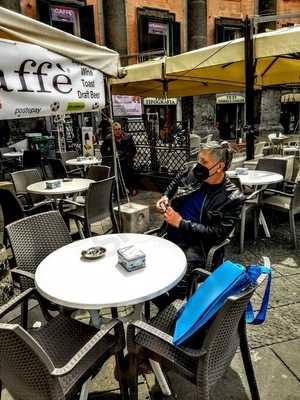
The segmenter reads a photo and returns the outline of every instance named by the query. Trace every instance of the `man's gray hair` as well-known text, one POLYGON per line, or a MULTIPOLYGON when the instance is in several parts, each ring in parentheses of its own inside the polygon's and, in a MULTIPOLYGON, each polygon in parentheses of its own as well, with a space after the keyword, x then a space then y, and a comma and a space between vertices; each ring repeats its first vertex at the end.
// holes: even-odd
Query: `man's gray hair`
POLYGON ((201 144, 201 148, 200 151, 202 150, 206 150, 212 155, 216 162, 220 161, 225 163, 224 164, 224 171, 228 170, 229 166, 230 167, 233 156, 233 151, 230 145, 227 141, 220 142, 220 143, 216 141, 209 141, 211 142, 201 144))

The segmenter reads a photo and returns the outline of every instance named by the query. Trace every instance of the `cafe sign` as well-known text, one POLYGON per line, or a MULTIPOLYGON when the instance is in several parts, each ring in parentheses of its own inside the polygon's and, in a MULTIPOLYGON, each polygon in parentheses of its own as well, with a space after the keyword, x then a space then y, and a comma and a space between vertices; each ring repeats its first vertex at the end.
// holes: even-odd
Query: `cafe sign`
POLYGON ((144 106, 152 106, 169 105, 177 105, 177 98, 169 98, 151 97, 147 97, 143 99, 144 106))
POLYGON ((217 104, 228 104, 241 103, 245 103, 245 98, 243 95, 231 94, 223 95, 223 94, 221 95, 216 95, 216 100, 217 104))
POLYGON ((104 82, 103 74, 99 71, 74 62, 65 57, 59 55, 35 45, 14 42, 6 40, 0 40, 0 53, 5 54, 0 63, 0 119, 12 119, 44 116, 70 113, 98 111, 105 106, 104 82))

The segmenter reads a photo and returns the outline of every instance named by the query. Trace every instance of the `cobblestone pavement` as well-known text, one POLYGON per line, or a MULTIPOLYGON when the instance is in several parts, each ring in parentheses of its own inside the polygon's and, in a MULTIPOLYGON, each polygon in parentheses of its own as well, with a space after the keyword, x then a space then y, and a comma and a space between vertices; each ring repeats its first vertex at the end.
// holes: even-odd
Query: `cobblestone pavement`
MULTIPOLYGON (((291 244, 287 219, 271 214, 266 215, 272 237, 268 239, 264 237, 262 227, 259 231, 259 237, 257 241, 251 240, 251 228, 246 236, 245 251, 242 255, 238 253, 238 241, 234 237, 226 252, 226 258, 245 265, 256 262, 263 255, 269 256, 272 262, 273 278, 271 297, 266 322, 260 326, 248 326, 248 332, 249 340, 252 351, 252 357, 261 396, 261 400, 300 400, 300 257, 300 251, 291 248, 291 244)), ((212 400, 249 400, 250 396, 239 353, 237 353, 228 372, 219 384, 215 388, 212 395, 212 400)), ((114 360, 110 359, 92 383, 91 390, 107 391, 107 399, 113 399, 118 393, 118 383, 114 378, 114 360)), ((178 400, 191 400, 195 398, 193 386, 176 373, 168 373, 170 382, 178 400)), ((139 377, 139 392, 141 400, 152 399, 164 399, 157 389, 153 374, 148 374, 139 377)), ((142 192, 134 198, 134 202, 150 205, 151 226, 159 225, 161 218, 154 210, 155 200, 159 197, 158 193, 148 192, 142 192)), ((254 307, 256 310, 260 303, 263 289, 257 289, 254 300, 254 307)), ((298 240, 300 239, 300 218, 296 220, 298 240)), ((2 398, 6 400, 11 399, 6 392, 2 398)), ((251 227, 251 221, 246 225, 251 227)), ((34 311, 31 316, 34 320, 34 311)))

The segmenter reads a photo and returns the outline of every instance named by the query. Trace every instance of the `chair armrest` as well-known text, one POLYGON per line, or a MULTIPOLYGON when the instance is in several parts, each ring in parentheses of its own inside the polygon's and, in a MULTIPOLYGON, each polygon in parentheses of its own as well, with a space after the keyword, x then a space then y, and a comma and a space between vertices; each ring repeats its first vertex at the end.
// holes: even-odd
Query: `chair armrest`
POLYGON ((203 278, 202 280, 206 279, 207 278, 211 275, 211 272, 207 270, 200 268, 195 268, 191 273, 191 278, 189 284, 187 288, 187 297, 190 298, 194 293, 198 286, 198 282, 199 278, 203 278))
POLYGON ((80 203, 70 199, 61 199, 60 201, 60 205, 63 205, 63 203, 69 204, 82 207, 85 207, 85 203, 80 203))
POLYGON ((218 245, 213 246, 209 251, 207 257, 206 266, 208 271, 210 271, 212 267, 213 258, 216 251, 223 247, 224 247, 230 243, 230 238, 226 238, 225 240, 218 245))
MULTIPOLYGON (((263 188, 258 189, 256 190, 246 197, 246 201, 249 200, 250 200, 258 195, 259 193, 264 191, 265 189, 263 188)), ((267 190, 269 190, 268 188, 267 190)))
POLYGON ((67 170, 66 173, 67 171, 67 176, 68 176, 75 173, 80 172, 84 171, 83 170, 83 168, 75 168, 71 170, 67 170))
POLYGON ((298 182, 287 180, 286 179, 281 182, 285 185, 287 185, 296 186, 298 184, 296 183, 298 182))
POLYGON ((28 278, 33 280, 34 282, 35 276, 32 272, 31 274, 31 272, 22 270, 17 268, 14 268, 10 270, 10 271, 12 275, 12 276, 16 275, 28 278))
POLYGON ((0 308, 0 318, 1 318, 8 313, 25 300, 35 294, 36 290, 35 288, 29 288, 14 298, 10 300, 4 305, 1 307, 0 308))
POLYGON ((144 234, 151 235, 156 234, 156 236, 163 237, 166 235, 167 226, 164 222, 160 227, 157 227, 149 230, 145 232, 144 233, 144 234))
MULTIPOLYGON (((193 358, 197 358, 206 354, 206 350, 202 349, 198 350, 191 349, 191 351, 188 351, 181 347, 179 347, 173 344, 173 337, 170 335, 162 331, 143 321, 138 320, 129 324, 127 330, 128 344, 128 348, 129 352, 132 351, 131 346, 134 346, 135 330, 138 329, 149 334, 150 335, 164 343, 168 347, 168 351, 163 353, 163 357, 174 363, 174 359, 170 355, 175 352, 178 353, 178 352, 188 357, 193 358)), ((157 346, 157 354, 162 356, 162 350, 161 346, 157 346)), ((152 348, 151 351, 156 352, 152 348)))
POLYGON ((16 194, 17 197, 25 197, 29 195, 29 193, 25 191, 24 192, 22 191, 18 191, 16 194))
POLYGON ((117 320, 110 320, 107 324, 103 324, 97 333, 77 352, 64 366, 59 368, 55 368, 50 372, 52 376, 61 376, 66 374, 73 370, 82 359, 101 341, 105 335, 113 329, 113 328, 122 327, 122 322, 117 320))
POLYGON ((293 198, 294 196, 294 194, 290 193, 288 193, 281 191, 273 189, 267 189, 268 192, 281 195, 286 197, 293 198))

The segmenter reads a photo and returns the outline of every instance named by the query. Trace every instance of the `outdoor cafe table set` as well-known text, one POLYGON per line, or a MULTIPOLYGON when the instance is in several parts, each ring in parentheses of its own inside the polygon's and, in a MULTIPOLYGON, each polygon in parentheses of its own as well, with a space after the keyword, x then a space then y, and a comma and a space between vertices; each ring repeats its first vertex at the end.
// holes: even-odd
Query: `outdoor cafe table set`
MULTIPOLYGON (((103 308, 125 306, 134 306, 133 316, 128 317, 134 320, 143 319, 143 303, 168 291, 182 279, 185 273, 187 264, 185 255, 179 247, 168 240, 154 236, 141 234, 129 234, 121 233, 92 237, 74 242, 55 251, 46 257, 37 268, 35 275, 35 285, 42 296, 59 305, 75 309, 88 310, 94 326, 99 327, 103 321, 98 312, 103 308), (129 271, 122 265, 120 254, 125 249, 133 247, 144 255, 140 269, 129 271)), ((150 360, 152 368, 165 395, 170 395, 168 385, 158 363, 150 360)), ((137 266, 132 264, 133 270, 137 266)))
MULTIPOLYGON (((166 292, 176 285, 184 276, 188 264, 184 253, 177 245, 165 239, 149 235, 124 233, 92 237, 74 242, 55 251, 46 257, 37 268, 35 275, 35 284, 41 295, 50 301, 62 306, 75 309, 88 310, 93 324, 97 327, 104 323, 99 313, 102 308, 125 306, 134 306, 132 320, 143 319, 143 303, 166 292), (128 271, 120 260, 121 251, 132 247, 144 255, 143 261, 139 269, 128 271)), ((84 179, 74 179, 70 182, 62 182, 63 188, 45 189, 45 182, 39 182, 28 187, 32 192, 47 195, 73 193, 86 189, 91 181, 84 179)), ((242 184, 257 185, 266 185, 283 180, 282 175, 261 171, 249 171, 248 175, 240 176, 242 184)), ((170 395, 169 387, 158 363, 150 359, 151 365, 162 390, 165 395, 170 395)))

